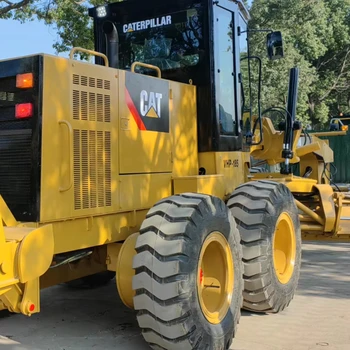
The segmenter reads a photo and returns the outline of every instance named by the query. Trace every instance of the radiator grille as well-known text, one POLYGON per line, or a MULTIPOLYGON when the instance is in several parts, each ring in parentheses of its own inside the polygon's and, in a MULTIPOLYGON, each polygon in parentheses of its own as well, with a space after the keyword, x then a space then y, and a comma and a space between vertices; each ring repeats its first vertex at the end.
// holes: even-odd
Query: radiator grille
POLYGON ((22 91, 16 88, 16 76, 3 77, 3 74, 8 74, 11 70, 5 68, 6 62, 1 62, 0 77, 0 194, 4 199, 10 209, 19 220, 27 220, 32 217, 33 209, 32 203, 33 197, 32 171, 34 166, 32 156, 33 145, 32 144, 32 138, 33 118, 23 119, 16 119, 15 114, 15 104, 25 102, 32 102, 34 96, 38 95, 33 89, 22 91))
POLYGON ((15 94, 11 92, 0 91, 0 101, 6 101, 13 102, 15 99, 15 94))
POLYGON ((75 210, 111 206, 111 199, 111 140, 109 131, 82 130, 74 129, 74 178, 75 210))
POLYGON ((8 205, 14 210, 18 205, 23 206, 29 206, 31 203, 31 184, 30 179, 32 162, 31 161, 31 148, 32 130, 20 130, 22 131, 2 132, 0 136, 0 159, 1 163, 0 170, 0 188, 1 194, 8 205))
MULTIPOLYGON (((31 222, 40 220, 40 187, 41 149, 42 85, 42 78, 43 56, 36 55, 16 59, 4 60, 0 61, 0 194, 17 220, 24 222, 31 222), (34 84, 33 88, 21 89, 16 87, 16 75, 30 72, 34 74, 34 84), (22 103, 33 103, 33 116, 25 119, 16 119, 15 112, 15 105, 22 103)), ((0 250, 0 261, 2 252, 0 250)))
POLYGON ((92 77, 82 76, 75 74, 73 76, 73 85, 76 85, 72 92, 73 102, 73 119, 77 120, 105 122, 110 122, 111 111, 110 110, 110 104, 111 98, 109 93, 111 86, 110 81, 92 77), (94 91, 90 91, 90 89, 94 89, 94 91), (98 91, 95 91, 96 87, 98 91), (80 89, 77 87, 80 86, 80 89))
MULTIPOLYGON (((74 131, 74 186, 75 210, 99 208, 111 206, 111 142, 110 131, 106 131, 86 129, 85 126, 81 128, 75 126, 74 131)), ((79 121, 86 121, 106 123, 110 123, 111 119, 111 110, 110 81, 98 78, 73 74, 73 83, 74 87, 72 92, 73 104, 73 119, 79 121)), ((96 123, 94 128, 99 128, 96 123)))

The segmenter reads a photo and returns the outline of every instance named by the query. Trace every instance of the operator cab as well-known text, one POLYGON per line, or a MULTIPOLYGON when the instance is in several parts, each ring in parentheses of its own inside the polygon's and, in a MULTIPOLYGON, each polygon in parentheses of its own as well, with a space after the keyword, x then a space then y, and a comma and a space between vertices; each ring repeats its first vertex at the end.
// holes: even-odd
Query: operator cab
MULTIPOLYGON (((89 14, 94 20, 95 50, 106 54, 112 67, 129 71, 134 62, 141 62, 159 67, 164 79, 195 85, 197 89, 198 147, 200 152, 219 151, 237 151, 242 149, 242 96, 240 68, 241 58, 249 56, 247 33, 248 12, 241 1, 220 0, 220 2, 211 0, 182 0, 171 2, 160 0, 128 0, 90 9, 89 14)), ((153 75, 154 71, 141 67, 136 72, 153 75)), ((96 57, 96 63, 103 64, 101 58, 96 57)), ((249 77, 245 83, 249 87, 249 77)))

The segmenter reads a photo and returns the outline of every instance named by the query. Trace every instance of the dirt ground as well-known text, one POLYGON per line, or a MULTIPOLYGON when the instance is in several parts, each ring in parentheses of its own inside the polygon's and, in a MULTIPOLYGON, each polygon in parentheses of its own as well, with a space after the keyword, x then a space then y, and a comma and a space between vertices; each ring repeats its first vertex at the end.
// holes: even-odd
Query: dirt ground
MULTIPOLYGON (((256 315, 244 312, 238 330, 238 334, 231 349, 238 350, 350 350, 350 244, 304 244, 303 261, 301 279, 297 295, 287 310, 277 315, 256 315)), ((130 310, 123 306, 117 295, 115 285, 112 283, 105 287, 93 290, 72 290, 62 286, 57 286, 42 292, 42 312, 29 318, 20 315, 0 316, 0 350, 145 350, 149 349, 143 340, 136 322, 134 311, 130 310)))

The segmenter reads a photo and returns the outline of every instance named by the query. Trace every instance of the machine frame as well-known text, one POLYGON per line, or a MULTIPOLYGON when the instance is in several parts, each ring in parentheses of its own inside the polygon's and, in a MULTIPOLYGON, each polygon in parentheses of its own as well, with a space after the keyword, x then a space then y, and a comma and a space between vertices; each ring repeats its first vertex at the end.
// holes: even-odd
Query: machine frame
MULTIPOLYGON (((68 59, 43 54, 0 62, 0 87, 6 87, 4 102, 0 100, 0 161, 7 166, 10 176, 0 183, 0 308, 29 316, 40 311, 40 289, 78 279, 92 283, 90 278, 107 271, 116 272, 118 292, 125 305, 140 311, 138 317, 146 341, 171 350, 175 343, 186 348, 197 348, 202 340, 214 348, 228 348, 236 331, 241 305, 256 312, 278 312, 288 306, 296 289, 301 259, 300 239, 350 241, 350 195, 337 190, 329 179, 329 165, 333 160, 333 153, 326 140, 306 134, 296 119, 297 75, 291 75, 285 122, 277 131, 269 118, 261 113, 254 117, 242 108, 239 38, 248 29, 241 27, 250 17, 241 1, 183 0, 170 4, 157 0, 153 3, 131 0, 92 9, 88 12, 94 18, 96 49, 73 48, 68 59), (203 6, 202 55, 197 66, 167 70, 146 62, 131 62, 129 69, 119 69, 122 43, 117 30, 128 24, 154 19, 157 26, 170 23, 168 16, 185 9, 186 22, 200 2, 203 6), (220 134, 220 69, 219 23, 224 16, 220 11, 227 15, 233 31, 227 33, 232 66, 225 76, 231 80, 233 114, 223 114, 234 126, 232 136, 220 134), (273 166, 285 165, 280 172, 250 173, 251 159, 273 166), (74 61, 77 51, 96 56, 96 64, 74 61), (300 164, 300 176, 292 175, 290 164, 300 164), (189 309, 188 300, 192 300, 193 314, 177 315, 180 311, 189 309), (221 266, 218 277, 210 266, 213 259, 221 266), (275 238, 284 230, 288 231, 287 240, 275 238), (24 208, 16 195, 25 193, 24 208), (174 332, 179 336, 175 340, 166 336, 174 332), (162 330, 161 334, 149 332, 149 328, 162 330), (217 338, 209 336, 214 331, 221 335, 217 338), (261 222, 247 222, 261 217, 261 222), (205 74, 200 75, 204 64, 205 74)), ((274 31, 267 36, 268 51, 271 59, 283 57, 281 34, 274 31)))

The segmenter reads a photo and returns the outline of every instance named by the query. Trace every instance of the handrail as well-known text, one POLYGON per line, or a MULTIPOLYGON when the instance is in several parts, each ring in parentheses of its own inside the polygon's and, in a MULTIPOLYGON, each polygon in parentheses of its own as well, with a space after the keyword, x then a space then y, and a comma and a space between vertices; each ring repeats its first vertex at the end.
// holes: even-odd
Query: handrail
POLYGON ((86 49, 79 47, 73 47, 70 51, 69 57, 71 58, 69 59, 74 59, 74 54, 78 51, 83 52, 90 55, 97 56, 103 58, 105 62, 105 66, 109 67, 109 61, 106 55, 102 53, 95 51, 86 49))
POLYGON ((135 72, 135 67, 138 66, 139 66, 153 70, 155 70, 157 73, 158 78, 161 78, 161 71, 159 67, 153 65, 147 64, 140 62, 134 62, 131 67, 131 71, 134 72, 135 72))
POLYGON ((65 192, 69 190, 72 186, 73 182, 73 165, 74 167, 72 154, 73 148, 73 129, 71 125, 68 121, 64 120, 60 120, 59 123, 59 125, 65 125, 67 128, 69 132, 69 182, 68 186, 64 187, 60 186, 59 189, 60 192, 65 192))

